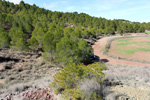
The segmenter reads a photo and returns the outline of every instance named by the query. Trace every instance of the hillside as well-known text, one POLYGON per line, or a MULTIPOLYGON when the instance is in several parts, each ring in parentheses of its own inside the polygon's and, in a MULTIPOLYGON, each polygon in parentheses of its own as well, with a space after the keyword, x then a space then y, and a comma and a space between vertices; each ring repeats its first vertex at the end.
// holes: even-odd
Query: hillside
MULTIPOLYGON (((60 12, 48 10, 39 7, 35 5, 31 5, 27 4, 23 1, 18 4, 14 4, 4 0, 0 0, 0 96, 6 97, 14 91, 14 95, 20 96, 21 95, 29 99, 36 98, 35 100, 37 100, 38 96, 39 90, 46 95, 47 92, 49 97, 44 97, 53 99, 54 95, 60 95, 65 100, 98 100, 105 99, 106 93, 111 91, 104 90, 106 86, 110 87, 115 85, 120 86, 122 79, 117 79, 111 80, 111 73, 109 73, 115 69, 106 70, 111 65, 105 64, 100 62, 98 56, 101 58, 100 51, 100 46, 104 47, 107 41, 102 40, 101 44, 96 44, 94 45, 97 51, 93 50, 90 41, 99 39, 101 35, 102 36, 121 35, 126 35, 126 33, 141 33, 146 31, 144 30, 150 30, 150 23, 146 23, 132 22, 125 20, 120 19, 108 20, 104 18, 99 17, 94 17, 87 15, 89 14, 75 12, 69 13, 60 12), (46 86, 40 81, 41 77, 46 84, 46 86), (97 54, 97 59, 95 60, 93 52, 97 54), (31 95, 32 90, 35 95, 31 95), (31 88, 30 92, 27 90, 31 88), (104 77, 108 75, 108 78, 104 77), (106 74, 103 72, 107 72, 106 74), (15 87, 16 82, 17 84, 15 87), (15 86, 14 88, 11 87, 15 86)), ((114 78, 118 77, 117 73, 114 71, 114 78)), ((122 97, 126 98, 129 96, 119 95, 122 97)), ((117 67, 119 72, 121 73, 120 67, 117 67)), ((136 71, 136 68, 131 71, 136 71)), ((129 79, 124 79, 123 82, 125 81, 129 79)), ((122 62, 118 63, 122 65, 122 62)), ((40 97, 42 98, 40 93, 40 97)), ((137 73, 138 76, 138 70, 137 73)))
MULTIPOLYGON (((55 41, 56 42, 60 41, 61 37, 65 36, 64 35, 64 34, 68 34, 72 36, 75 35, 76 38, 95 38, 101 34, 107 34, 105 35, 111 34, 120 33, 118 34, 129 33, 144 32, 146 28, 148 31, 150 28, 150 23, 144 23, 132 22, 124 20, 108 20, 104 18, 102 18, 92 17, 84 13, 80 13, 76 12, 72 13, 54 12, 47 10, 46 9, 37 7, 34 3, 34 5, 25 4, 22 0, 19 5, 15 5, 12 3, 5 1, 0 0, 0 28, 1 34, 2 32, 1 37, 2 37, 0 47, 10 47, 14 49, 20 50, 24 50, 29 49, 35 50, 35 48, 41 48, 45 51, 42 47, 47 43, 43 43, 45 39, 43 38, 47 35, 51 33, 50 32, 54 35, 55 41)), ((56 43, 53 44, 56 45, 56 43)))

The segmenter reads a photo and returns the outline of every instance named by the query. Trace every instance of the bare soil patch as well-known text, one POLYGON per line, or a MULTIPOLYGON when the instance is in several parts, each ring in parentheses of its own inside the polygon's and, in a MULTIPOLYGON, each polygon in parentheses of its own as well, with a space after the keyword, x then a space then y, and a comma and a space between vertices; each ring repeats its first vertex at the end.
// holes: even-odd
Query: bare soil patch
POLYGON ((3 84, 4 84, 5 80, 4 79, 0 79, 0 83, 3 84))

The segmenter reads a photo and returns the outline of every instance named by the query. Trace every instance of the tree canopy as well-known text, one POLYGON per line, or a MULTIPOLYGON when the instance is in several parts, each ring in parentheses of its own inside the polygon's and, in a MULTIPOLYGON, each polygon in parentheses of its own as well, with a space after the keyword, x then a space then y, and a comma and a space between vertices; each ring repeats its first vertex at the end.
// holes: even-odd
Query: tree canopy
POLYGON ((44 57, 49 59, 50 60, 55 60, 59 62, 66 62, 73 61, 74 63, 81 62, 85 62, 89 60, 88 58, 90 58, 92 49, 91 48, 84 40, 84 39, 88 39, 95 38, 99 35, 103 34, 107 35, 119 33, 120 34, 130 33, 143 32, 150 29, 150 23, 144 23, 132 22, 125 20, 108 20, 104 18, 92 17, 87 14, 75 12, 71 13, 66 12, 66 13, 54 11, 54 12, 47 10, 43 8, 40 8, 34 4, 35 5, 31 5, 27 4, 23 1, 22 1, 18 4, 14 4, 4 0, 0 0, 0 39, 1 37, 0 44, 0 48, 9 47, 16 50, 30 50, 35 51, 40 50, 44 51, 44 57))

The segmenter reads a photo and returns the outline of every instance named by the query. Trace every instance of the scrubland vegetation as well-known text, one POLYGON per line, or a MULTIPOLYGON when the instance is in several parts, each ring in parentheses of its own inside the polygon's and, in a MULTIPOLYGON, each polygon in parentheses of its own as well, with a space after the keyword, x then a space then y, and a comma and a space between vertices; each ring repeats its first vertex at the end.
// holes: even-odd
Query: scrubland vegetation
MULTIPOLYGON (((125 20, 120 20, 116 19, 112 20, 108 20, 104 18, 92 17, 87 14, 83 13, 73 12, 74 13, 52 12, 52 11, 37 7, 34 3, 34 5, 25 4, 22 0, 19 5, 11 3, 4 0, 0 0, 0 49, 5 48, 9 48, 13 50, 38 53, 36 52, 42 52, 44 58, 51 63, 55 63, 63 65, 62 69, 54 75, 54 80, 49 87, 53 89, 57 95, 58 94, 61 93, 64 100, 101 100, 101 85, 105 76, 105 75, 102 71, 106 69, 105 65, 100 63, 95 63, 89 58, 93 55, 91 46, 83 39, 88 39, 97 38, 103 34, 104 36, 109 35, 130 33, 145 32, 145 30, 150 30, 150 23, 144 23, 132 22, 125 20)), ((11 72, 17 74, 6 78, 6 83, 12 84, 14 81, 22 80, 16 75, 20 72, 22 72, 22 69, 13 69, 18 71, 11 72)), ((40 66, 34 66, 25 67, 30 69, 35 68, 34 73, 36 74, 34 78, 42 77, 38 74, 42 65, 40 66), (36 68, 40 68, 37 71, 36 68)), ((22 77, 27 77, 23 80, 28 80, 32 71, 28 70, 23 72, 22 77)), ((42 74, 49 69, 45 66, 42 74)), ((0 88, 4 88, 2 84, 0 84, 0 88)))
POLYGON ((102 71, 106 69, 105 65, 100 63, 95 63, 87 66, 82 64, 74 65, 76 64, 69 64, 63 69, 54 76, 54 82, 49 86, 54 88, 56 94, 61 93, 63 94, 64 100, 76 99, 83 100, 88 100, 93 99, 91 100, 96 100, 101 98, 100 95, 101 85, 104 79, 105 74, 102 71))
MULTIPOLYGON (((111 94, 110 92, 111 97, 118 95, 122 95, 124 94, 129 96, 128 100, 146 100, 150 99, 149 92, 150 94, 149 88, 150 90, 149 86, 150 86, 149 84, 150 80, 149 81, 149 76, 150 72, 149 74, 150 69, 149 67, 139 66, 141 67, 137 66, 120 65, 113 65, 111 64, 107 65, 106 63, 106 65, 109 70, 107 70, 104 72, 106 75, 106 79, 110 80, 111 84, 115 84, 113 83, 118 82, 117 84, 121 83, 120 82, 124 85, 119 85, 113 88, 114 89, 110 91, 112 92, 113 91, 115 92, 116 91, 120 93, 121 94, 111 94)), ((113 99, 116 100, 118 99, 113 99)))

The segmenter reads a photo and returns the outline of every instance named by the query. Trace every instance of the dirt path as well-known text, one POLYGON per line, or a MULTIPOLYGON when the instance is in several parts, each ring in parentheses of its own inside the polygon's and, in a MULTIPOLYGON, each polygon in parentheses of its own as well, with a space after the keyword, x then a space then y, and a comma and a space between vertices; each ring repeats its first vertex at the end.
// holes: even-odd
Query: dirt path
MULTIPOLYGON (((112 64, 125 65, 141 66, 150 66, 150 64, 147 64, 145 63, 146 64, 137 62, 128 61, 117 59, 112 58, 105 55, 101 53, 102 49, 104 48, 106 44, 108 39, 113 37, 105 37, 101 39, 96 42, 92 47, 94 50, 94 54, 100 58, 100 60, 104 60, 109 62, 106 63, 112 64)), ((119 37, 117 36, 112 36, 115 37, 119 37)))

